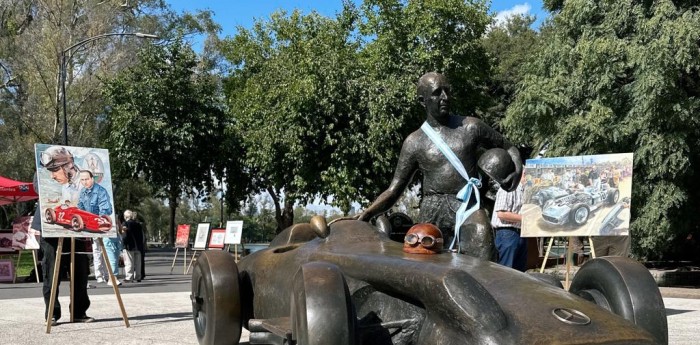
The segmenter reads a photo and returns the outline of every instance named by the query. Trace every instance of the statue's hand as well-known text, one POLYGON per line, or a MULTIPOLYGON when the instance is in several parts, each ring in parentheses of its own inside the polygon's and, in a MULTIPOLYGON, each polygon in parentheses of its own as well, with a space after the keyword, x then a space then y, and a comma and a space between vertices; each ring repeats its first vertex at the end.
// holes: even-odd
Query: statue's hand
POLYGON ((356 219, 357 220, 364 221, 368 221, 370 217, 369 218, 366 212, 362 212, 362 213, 357 214, 352 217, 356 219))
POLYGON ((500 186, 500 187, 508 192, 511 192, 516 189, 520 181, 520 173, 516 171, 507 176, 503 181, 503 182, 500 186))

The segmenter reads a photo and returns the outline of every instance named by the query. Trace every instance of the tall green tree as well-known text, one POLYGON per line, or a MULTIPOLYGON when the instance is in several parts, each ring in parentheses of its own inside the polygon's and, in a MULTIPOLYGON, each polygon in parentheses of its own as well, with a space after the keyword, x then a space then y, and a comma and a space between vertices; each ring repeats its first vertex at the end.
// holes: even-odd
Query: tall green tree
POLYGON ((335 204, 347 212, 353 199, 371 200, 388 185, 403 138, 418 127, 425 116, 415 98, 417 78, 429 71, 439 71, 448 74, 457 94, 455 103, 458 113, 469 114, 488 105, 485 89, 488 60, 479 41, 490 21, 485 2, 411 0, 413 1, 369 0, 357 7, 348 2, 335 18, 325 18, 315 13, 309 15, 277 13, 265 21, 258 21, 251 30, 240 28, 238 35, 222 44, 222 53, 233 67, 226 89, 234 125, 230 132, 241 135, 245 153, 245 165, 258 189, 268 191, 275 204, 279 230, 293 223, 294 202, 333 195, 335 204))
POLYGON ((531 27, 536 18, 532 16, 522 15, 510 16, 501 24, 495 23, 483 38, 483 44, 491 63, 491 71, 488 84, 488 93, 492 102, 482 115, 483 120, 498 130, 501 130, 500 123, 505 117, 506 108, 513 102, 517 86, 523 75, 521 68, 538 50, 538 45, 540 41, 540 34, 531 27))
POLYGON ((219 86, 209 73, 198 69, 197 58, 191 47, 179 39, 166 46, 150 45, 138 54, 139 64, 128 68, 106 84, 105 93, 110 105, 108 143, 113 153, 113 159, 119 160, 124 167, 134 175, 140 175, 157 189, 162 189, 167 197, 170 209, 169 242, 174 244, 176 210, 178 206, 178 197, 194 188, 201 190, 212 187, 212 171, 217 170, 215 157, 220 153, 225 125, 224 111, 218 94, 219 86))
POLYGON ((354 82, 360 72, 355 61, 356 44, 350 42, 351 19, 332 20, 315 13, 304 15, 296 11, 289 14, 280 11, 272 15, 268 21, 259 21, 249 30, 240 27, 237 35, 222 44, 222 53, 235 68, 227 80, 226 92, 232 119, 228 134, 241 137, 244 162, 256 190, 268 192, 272 199, 279 231, 293 223, 293 206, 297 200, 307 200, 322 192, 323 177, 339 145, 338 131, 350 129, 356 112, 351 107, 356 101, 358 89, 354 82))
POLYGON ((692 1, 592 1, 570 0, 546 2, 554 14, 551 35, 526 69, 513 104, 507 110, 506 126, 511 134, 524 141, 549 142, 554 155, 569 155, 634 152, 634 178, 631 233, 634 251, 640 256, 652 259, 663 258, 671 252, 674 238, 683 238, 694 229, 700 220, 697 210, 700 205, 698 165, 700 161, 700 119, 697 115, 700 110, 700 59, 700 14, 692 1))
MULTIPOLYGON (((163 0, 117 1, 96 1, 78 0, 62 1, 0 0, 0 148, 0 174, 24 180, 31 180, 35 161, 25 158, 31 155, 34 143, 62 143, 63 132, 59 74, 62 52, 85 39, 108 33, 152 33, 161 37, 161 42, 167 42, 183 31, 185 35, 202 34, 215 35, 219 28, 213 21, 209 11, 174 13, 163 0)), ((102 81, 112 78, 115 73, 136 62, 134 57, 143 41, 132 36, 124 37, 113 36, 99 39, 78 46, 67 52, 66 69, 66 95, 69 144, 77 146, 104 147, 103 136, 106 103, 102 94, 102 81)), ((114 190, 117 200, 133 196, 131 182, 115 171, 114 190)), ((117 203, 116 208, 131 207, 136 205, 121 205, 117 203)))

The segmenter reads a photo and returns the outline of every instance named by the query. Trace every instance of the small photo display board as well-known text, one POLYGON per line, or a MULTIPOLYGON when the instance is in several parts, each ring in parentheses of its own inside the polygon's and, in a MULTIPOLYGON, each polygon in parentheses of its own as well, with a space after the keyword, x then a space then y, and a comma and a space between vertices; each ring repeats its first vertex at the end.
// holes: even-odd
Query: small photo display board
POLYGON ((197 227, 197 231, 194 244, 193 249, 206 249, 207 242, 209 235, 210 223, 199 223, 197 227))
POLYGON ((226 226, 226 233, 224 243, 227 244, 241 244, 243 221, 227 221, 226 226))
POLYGON ((175 243, 175 248, 187 248, 189 244, 190 226, 189 224, 179 224, 177 228, 176 238, 175 243))
POLYGON ((13 253, 15 252, 15 248, 13 248, 13 235, 12 231, 8 230, 0 230, 0 254, 5 253, 13 253))
POLYGON ((630 210, 631 209, 633 153, 599 155, 547 158, 527 160, 524 174, 523 203, 520 213, 522 217, 521 237, 613 236, 629 236, 630 210))
POLYGON ((211 233, 208 246, 209 249, 223 249, 225 244, 224 242, 226 229, 217 228, 211 230, 211 233))
POLYGON ((14 270, 14 265, 12 260, 8 259, 2 259, 4 260, 0 260, 0 282, 13 282, 15 273, 14 270))
POLYGON ((13 228, 13 234, 12 247, 19 249, 28 249, 32 250, 39 249, 39 245, 36 237, 33 231, 30 234, 30 225, 33 218, 32 216, 27 216, 23 217, 18 217, 14 219, 12 224, 13 228))
POLYGON ((112 178, 108 150, 104 149, 58 145, 35 144, 35 161, 37 170, 38 192, 40 201, 42 220, 42 237, 117 237, 112 187, 112 178))

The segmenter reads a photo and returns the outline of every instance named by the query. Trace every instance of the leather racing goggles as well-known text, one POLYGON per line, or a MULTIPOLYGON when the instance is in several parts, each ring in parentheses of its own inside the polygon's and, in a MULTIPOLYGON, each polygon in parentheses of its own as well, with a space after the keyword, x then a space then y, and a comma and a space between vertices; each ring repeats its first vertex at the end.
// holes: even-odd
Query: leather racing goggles
POLYGON ((431 248, 438 244, 443 244, 443 238, 437 238, 431 235, 423 235, 423 236, 414 233, 412 234, 405 235, 404 242, 412 246, 417 246, 415 245, 421 244, 425 248, 431 248))

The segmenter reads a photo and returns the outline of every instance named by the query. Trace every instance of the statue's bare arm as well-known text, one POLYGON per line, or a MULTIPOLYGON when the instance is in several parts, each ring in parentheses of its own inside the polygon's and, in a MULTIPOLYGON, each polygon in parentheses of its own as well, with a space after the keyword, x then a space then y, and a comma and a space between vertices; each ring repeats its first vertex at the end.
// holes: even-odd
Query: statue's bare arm
POLYGON ((376 199, 364 212, 359 215, 358 220, 367 221, 378 214, 384 212, 393 206, 398 200, 418 169, 418 165, 416 155, 416 143, 410 135, 404 142, 395 171, 395 173, 389 187, 382 193, 376 199))

